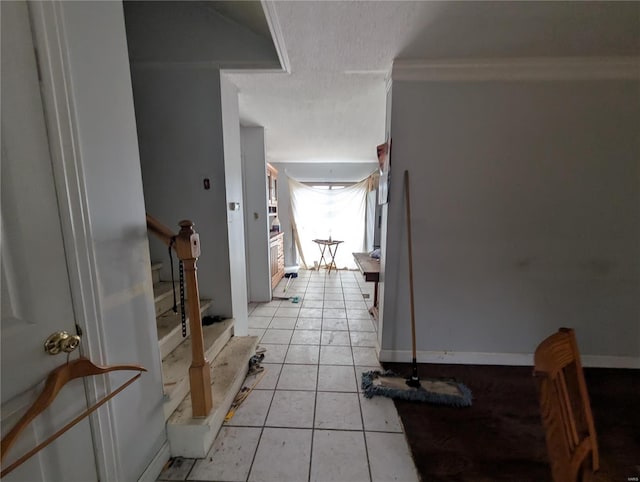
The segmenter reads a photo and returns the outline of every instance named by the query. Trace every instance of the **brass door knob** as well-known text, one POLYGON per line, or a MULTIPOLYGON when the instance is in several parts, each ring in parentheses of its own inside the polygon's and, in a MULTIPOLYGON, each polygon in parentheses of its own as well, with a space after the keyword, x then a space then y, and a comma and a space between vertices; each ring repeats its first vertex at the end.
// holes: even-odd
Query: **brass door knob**
POLYGON ((51 355, 55 355, 61 353, 61 352, 70 353, 76 349, 79 345, 81 340, 80 336, 70 334, 66 331, 58 331, 49 336, 45 342, 44 345, 45 352, 51 355))

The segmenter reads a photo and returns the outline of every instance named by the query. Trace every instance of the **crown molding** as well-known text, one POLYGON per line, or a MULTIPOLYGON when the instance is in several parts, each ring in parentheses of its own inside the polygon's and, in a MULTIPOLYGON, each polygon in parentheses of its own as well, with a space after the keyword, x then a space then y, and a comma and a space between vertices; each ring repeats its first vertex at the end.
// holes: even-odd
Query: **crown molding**
POLYGON ((626 57, 565 57, 531 58, 418 60, 395 60, 392 69, 392 80, 401 81, 509 81, 534 80, 640 80, 640 57, 630 56, 626 57))
POLYGON ((287 73, 291 73, 291 67, 285 43, 283 33, 276 10, 275 2, 272 0, 261 0, 262 7, 271 33, 275 48, 283 70, 287 73))

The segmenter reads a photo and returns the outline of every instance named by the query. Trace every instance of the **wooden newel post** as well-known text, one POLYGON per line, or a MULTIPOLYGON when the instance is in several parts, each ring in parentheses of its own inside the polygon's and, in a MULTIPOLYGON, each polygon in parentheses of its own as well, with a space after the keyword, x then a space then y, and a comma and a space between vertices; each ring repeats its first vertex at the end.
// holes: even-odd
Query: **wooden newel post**
POLYGON ((197 268, 196 263, 200 253, 200 247, 199 236, 193 228, 194 224, 189 220, 184 220, 179 223, 181 228, 176 239, 176 251, 179 258, 183 262, 185 278, 185 282, 187 289, 187 301, 192 347, 192 361, 189 371, 193 418, 200 418, 206 417, 212 409, 212 402, 210 363, 205 359, 203 333, 201 319, 198 284, 196 273, 197 268))

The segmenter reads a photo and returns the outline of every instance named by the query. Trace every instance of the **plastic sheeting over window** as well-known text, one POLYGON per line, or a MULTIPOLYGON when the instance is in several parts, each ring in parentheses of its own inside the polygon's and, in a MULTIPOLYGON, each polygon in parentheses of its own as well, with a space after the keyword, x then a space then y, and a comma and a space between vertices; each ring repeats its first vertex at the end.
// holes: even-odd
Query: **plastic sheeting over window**
POLYGON ((314 239, 330 239, 343 241, 338 248, 335 260, 337 268, 356 269, 352 253, 365 251, 366 213, 368 186, 368 179, 340 189, 320 189, 311 187, 289 178, 289 184, 293 230, 301 264, 308 268, 313 268, 315 262, 320 261, 320 251, 314 239))

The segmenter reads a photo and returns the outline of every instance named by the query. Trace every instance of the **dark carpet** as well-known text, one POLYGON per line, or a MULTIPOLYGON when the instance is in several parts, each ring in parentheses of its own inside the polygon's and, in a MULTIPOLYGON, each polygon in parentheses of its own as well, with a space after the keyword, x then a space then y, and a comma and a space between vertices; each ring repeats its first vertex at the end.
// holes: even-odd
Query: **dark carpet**
MULTIPOLYGON (((420 364, 419 377, 452 377, 464 383, 471 389, 474 399, 473 406, 468 408, 452 408, 398 400, 394 401, 403 423, 416 465, 423 482, 478 481, 541 482, 551 480, 543 429, 540 417, 537 387, 530 367, 420 364)), ((621 481, 636 480, 640 475, 640 370, 586 368, 585 372, 600 450, 601 468, 596 477, 596 481, 621 481)), ((384 367, 404 375, 410 373, 410 364, 385 363, 384 367)))

